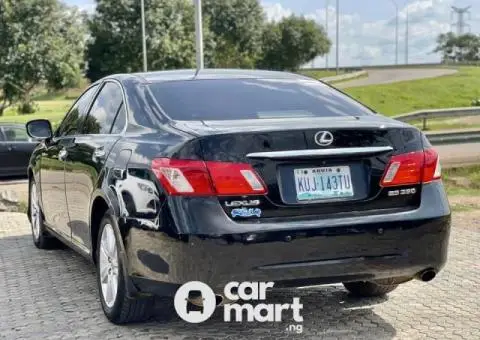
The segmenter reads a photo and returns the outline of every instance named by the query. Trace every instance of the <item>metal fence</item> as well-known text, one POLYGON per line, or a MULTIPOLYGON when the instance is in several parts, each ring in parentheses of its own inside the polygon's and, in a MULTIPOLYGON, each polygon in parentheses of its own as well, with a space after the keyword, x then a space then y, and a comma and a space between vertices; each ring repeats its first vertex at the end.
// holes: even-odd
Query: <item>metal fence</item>
MULTIPOLYGON (((464 108, 435 109, 429 110, 422 110, 400 115, 393 117, 394 119, 405 122, 423 121, 422 126, 423 130, 428 130, 427 121, 430 119, 463 117, 480 115, 480 107, 468 107, 464 108)), ((432 144, 450 144, 480 141, 480 129, 474 129, 465 129, 454 131, 434 131, 426 133, 427 137, 432 144)))
POLYGON ((480 115, 480 107, 468 107, 464 108, 456 108, 440 109, 422 110, 400 115, 393 117, 394 119, 405 122, 422 121, 423 123, 422 129, 427 131, 427 122, 429 119, 446 118, 473 116, 480 115))

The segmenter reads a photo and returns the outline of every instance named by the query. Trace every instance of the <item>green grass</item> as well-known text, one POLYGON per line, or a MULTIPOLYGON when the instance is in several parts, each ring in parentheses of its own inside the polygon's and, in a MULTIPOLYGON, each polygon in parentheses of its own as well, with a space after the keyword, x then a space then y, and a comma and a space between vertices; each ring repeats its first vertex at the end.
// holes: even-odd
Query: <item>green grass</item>
POLYGON ((5 110, 4 115, 0 117, 0 122, 25 123, 31 120, 38 119, 49 119, 54 125, 60 122, 73 103, 75 99, 79 97, 83 91, 88 85, 87 81, 83 80, 80 85, 81 87, 52 92, 47 91, 44 89, 39 89, 33 98, 38 107, 37 111, 33 114, 26 114, 24 115, 18 114, 16 107, 12 106, 5 110))
POLYGON ((401 82, 392 84, 376 85, 357 87, 344 90, 349 94, 381 113, 390 116, 423 109, 428 109, 458 107, 466 107, 470 106, 473 99, 480 98, 480 67, 460 67, 457 74, 435 78, 401 82))
POLYGON ((471 166, 459 168, 450 168, 442 170, 442 177, 448 193, 450 195, 480 196, 480 165, 474 165, 476 166, 471 166))
POLYGON ((72 104, 74 100, 57 99, 59 100, 40 100, 35 102, 38 104, 38 111, 33 114, 18 115, 15 108, 10 108, 5 111, 4 116, 0 117, 0 122, 4 122, 25 123, 31 120, 41 118, 50 120, 53 123, 57 123, 61 120, 68 110, 72 104))

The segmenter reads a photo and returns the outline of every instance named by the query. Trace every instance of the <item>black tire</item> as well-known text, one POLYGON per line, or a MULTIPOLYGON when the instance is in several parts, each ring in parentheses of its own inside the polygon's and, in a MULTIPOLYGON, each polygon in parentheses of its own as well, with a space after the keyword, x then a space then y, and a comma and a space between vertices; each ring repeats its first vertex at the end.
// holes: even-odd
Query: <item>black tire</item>
POLYGON ((131 298, 127 296, 126 282, 123 270, 124 263, 119 251, 118 227, 114 218, 108 210, 102 220, 99 230, 96 255, 97 271, 97 281, 100 299, 103 311, 106 316, 112 323, 121 324, 144 321, 151 317, 154 310, 155 300, 154 296, 146 296, 131 298), (109 307, 103 294, 101 281, 100 264, 100 255, 102 234, 107 224, 111 225, 114 231, 118 263, 118 286, 116 296, 113 305, 109 307))
POLYGON ((388 279, 384 279, 382 280, 373 281, 369 281, 347 282, 343 283, 344 287, 353 295, 359 297, 375 297, 384 296, 397 288, 399 284, 394 284, 392 280, 388 279))
POLYGON ((40 249, 53 249, 60 248, 63 246, 61 242, 53 236, 46 230, 44 222, 44 216, 39 204, 38 195, 38 189, 34 180, 32 179, 29 184, 29 210, 28 208, 30 224, 31 224, 33 242, 36 247, 40 249), (37 234, 34 230, 34 223, 38 223, 39 232, 37 234), (36 214, 33 209, 33 205, 36 198, 37 209, 36 214), (37 190, 33 198, 32 196, 32 190, 37 190), (38 218, 38 222, 35 222, 34 215, 38 218))

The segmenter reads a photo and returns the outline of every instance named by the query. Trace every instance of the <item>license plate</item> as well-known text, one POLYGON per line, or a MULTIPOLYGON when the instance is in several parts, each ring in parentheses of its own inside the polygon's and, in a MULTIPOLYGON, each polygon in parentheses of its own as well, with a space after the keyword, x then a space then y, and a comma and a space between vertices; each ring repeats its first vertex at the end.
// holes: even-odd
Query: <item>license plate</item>
POLYGON ((350 170, 350 166, 336 166, 332 167, 309 168, 295 169, 294 174, 297 198, 298 201, 329 199, 342 198, 354 196, 350 170))

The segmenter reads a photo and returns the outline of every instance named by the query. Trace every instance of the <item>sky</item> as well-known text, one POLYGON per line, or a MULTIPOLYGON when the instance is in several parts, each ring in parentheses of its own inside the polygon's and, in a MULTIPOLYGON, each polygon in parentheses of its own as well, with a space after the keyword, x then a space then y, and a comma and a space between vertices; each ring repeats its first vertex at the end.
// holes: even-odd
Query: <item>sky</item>
MULTIPOLYGON (((396 7, 393 3, 397 3, 399 12, 399 40, 398 55, 399 63, 404 64, 406 60, 406 25, 407 11, 409 20, 408 59, 409 63, 424 63, 440 61, 440 55, 431 52, 435 49, 435 40, 438 35, 452 30, 452 23, 456 21, 451 15, 451 6, 463 7, 472 6, 470 20, 466 20, 472 33, 480 34, 480 0, 339 0, 340 7, 339 34, 339 66, 354 66, 388 64, 394 64, 396 51, 395 36, 396 27, 395 23, 396 7)), ((292 14, 303 15, 316 21, 325 27, 326 19, 326 4, 329 3, 328 10, 328 35, 332 42, 332 47, 328 59, 328 65, 334 68, 336 61, 336 0, 260 0, 263 6, 268 19, 275 21, 292 14)), ((94 11, 94 0, 63 0, 68 4, 78 6, 81 10, 94 11)), ((314 63, 314 67, 326 67, 326 60, 322 57, 318 57, 314 63)))

